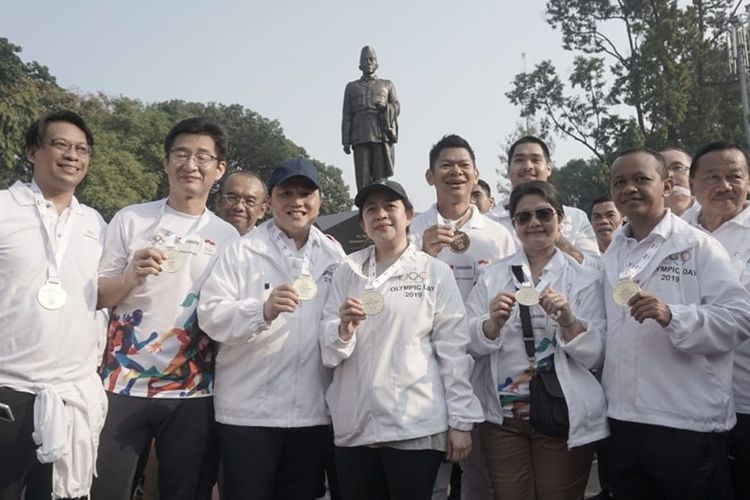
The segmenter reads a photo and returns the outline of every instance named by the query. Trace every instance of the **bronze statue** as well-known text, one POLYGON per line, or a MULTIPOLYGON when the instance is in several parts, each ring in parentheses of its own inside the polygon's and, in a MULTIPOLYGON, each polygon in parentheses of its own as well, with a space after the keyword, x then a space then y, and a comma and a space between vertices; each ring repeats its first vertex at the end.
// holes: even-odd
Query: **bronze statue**
POLYGON ((353 147, 357 190, 377 180, 387 178, 393 175, 394 167, 394 145, 397 141, 398 132, 397 117, 400 110, 400 106, 393 83, 388 80, 380 79, 374 74, 378 67, 376 53, 372 47, 364 46, 361 51, 359 68, 362 72, 362 77, 347 84, 344 97, 342 123, 342 141, 344 153, 350 154, 353 147))

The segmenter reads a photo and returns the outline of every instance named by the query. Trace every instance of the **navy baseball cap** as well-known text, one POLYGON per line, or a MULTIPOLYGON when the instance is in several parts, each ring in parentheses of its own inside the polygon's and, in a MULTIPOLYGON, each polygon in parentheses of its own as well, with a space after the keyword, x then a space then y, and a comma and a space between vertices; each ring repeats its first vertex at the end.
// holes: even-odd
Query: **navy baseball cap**
POLYGON ((385 179, 374 182, 362 188, 357 194, 354 201, 356 207, 361 209, 370 194, 376 191, 381 191, 379 190, 390 192, 396 195, 403 200, 409 201, 407 194, 403 187, 397 182, 385 179))
POLYGON ((310 181, 318 190, 320 186, 317 170, 314 164, 310 161, 304 158, 299 157, 281 161, 274 169, 267 183, 267 188, 270 194, 273 187, 286 181, 294 177, 302 177, 310 181))

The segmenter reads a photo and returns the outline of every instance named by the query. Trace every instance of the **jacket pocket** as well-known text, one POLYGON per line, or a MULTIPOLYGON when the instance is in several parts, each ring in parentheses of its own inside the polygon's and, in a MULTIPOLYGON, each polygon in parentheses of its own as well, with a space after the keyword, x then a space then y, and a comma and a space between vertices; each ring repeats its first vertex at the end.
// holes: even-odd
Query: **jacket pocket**
POLYGON ((436 362, 432 356, 431 347, 418 344, 407 344, 394 347, 393 359, 394 395, 396 399, 396 409, 404 422, 410 422, 422 420, 432 414, 437 400, 443 400, 443 388, 437 375, 436 362))

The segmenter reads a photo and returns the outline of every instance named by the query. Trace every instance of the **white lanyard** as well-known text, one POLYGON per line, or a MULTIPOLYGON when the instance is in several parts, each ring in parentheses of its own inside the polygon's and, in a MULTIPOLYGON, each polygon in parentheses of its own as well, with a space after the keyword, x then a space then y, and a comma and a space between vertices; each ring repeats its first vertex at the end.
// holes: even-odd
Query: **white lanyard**
POLYGON ((368 280, 365 289, 368 290, 377 288, 385 282, 399 270, 400 270, 405 260, 415 252, 415 247, 413 244, 409 243, 407 248, 397 260, 397 261, 392 264, 382 273, 376 277, 376 267, 375 248, 373 245, 369 260, 369 267, 368 280))
MULTIPOLYGON (((178 235, 174 232, 168 229, 164 229, 162 226, 167 210, 167 203, 168 199, 164 199, 160 209, 160 215, 159 220, 154 231, 153 239, 157 245, 162 245, 168 248, 175 248, 176 246, 178 235)), ((191 225, 191 227, 182 235, 186 237, 192 235, 200 226, 203 221, 208 218, 208 210, 204 210, 203 214, 191 225)))
POLYGON ((47 256, 48 271, 47 278, 48 282, 59 282, 64 256, 69 245, 72 233, 73 219, 73 208, 68 208, 69 212, 65 221, 63 231, 60 237, 57 241, 58 244, 56 249, 53 248, 53 235, 45 222, 44 217, 41 211, 40 204, 44 203, 37 197, 36 210, 44 229, 45 239, 45 248, 47 256))
POLYGON ((632 279, 637 275, 644 270, 644 269, 654 257, 662 242, 658 236, 657 236, 655 240, 647 249, 642 257, 637 264, 626 269, 620 272, 618 276, 620 280, 632 279))
POLYGON ((472 208, 471 204, 467 207, 466 211, 457 218, 452 220, 446 219, 440 214, 439 210, 436 205, 437 220, 437 224, 444 225, 450 225, 454 230, 458 231, 460 228, 458 223, 472 208))
MULTIPOLYGON (((291 262, 295 260, 299 260, 299 258, 285 242, 285 236, 278 226, 274 224, 270 228, 275 244, 284 257, 291 262)), ((311 228, 309 231, 308 241, 302 258, 300 275, 308 276, 312 276, 310 268, 310 257, 312 248, 316 238, 316 235, 311 228)))

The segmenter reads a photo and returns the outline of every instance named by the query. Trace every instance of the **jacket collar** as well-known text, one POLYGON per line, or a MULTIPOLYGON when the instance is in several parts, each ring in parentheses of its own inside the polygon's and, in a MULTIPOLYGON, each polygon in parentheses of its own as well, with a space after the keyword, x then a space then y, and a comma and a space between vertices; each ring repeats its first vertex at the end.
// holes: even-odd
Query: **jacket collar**
MULTIPOLYGON (((33 179, 31 183, 27 184, 17 180, 8 190, 18 205, 23 206, 28 206, 33 205, 38 201, 45 199, 40 189, 33 179)), ((74 213, 80 208, 80 204, 74 195, 69 206, 74 213)))

